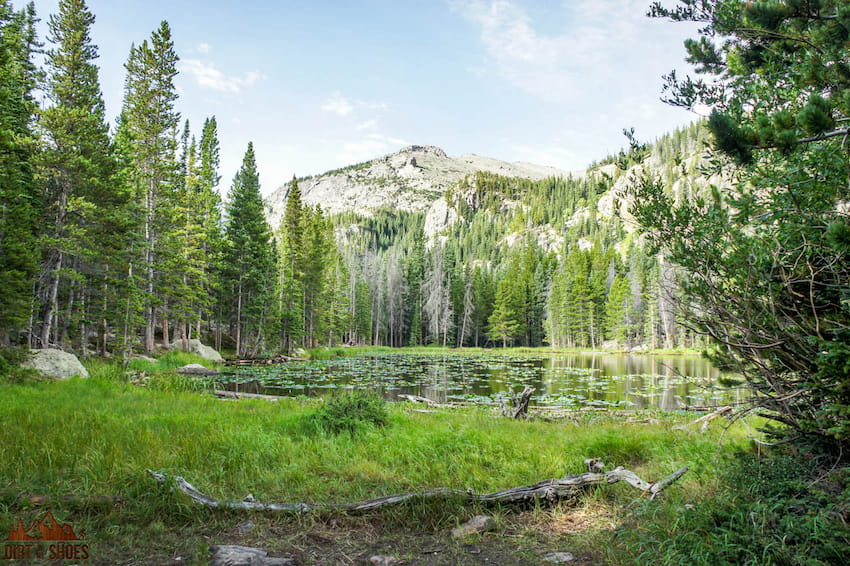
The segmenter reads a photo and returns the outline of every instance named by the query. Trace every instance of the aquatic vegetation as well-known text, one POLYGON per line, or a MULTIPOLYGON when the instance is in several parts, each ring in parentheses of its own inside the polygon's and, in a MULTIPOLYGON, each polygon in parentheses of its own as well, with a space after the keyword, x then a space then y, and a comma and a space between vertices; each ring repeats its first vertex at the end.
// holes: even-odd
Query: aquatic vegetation
POLYGON ((638 356, 619 354, 564 354, 480 352, 473 353, 423 352, 379 352, 322 360, 296 361, 278 365, 240 368, 237 374, 228 376, 221 386, 240 391, 290 396, 324 396, 335 390, 375 390, 392 401, 402 394, 414 394, 440 402, 497 403, 529 384, 536 389, 534 403, 568 407, 657 408, 674 409, 684 405, 709 406, 733 402, 747 395, 745 390, 720 386, 722 375, 705 361, 693 356, 638 356))

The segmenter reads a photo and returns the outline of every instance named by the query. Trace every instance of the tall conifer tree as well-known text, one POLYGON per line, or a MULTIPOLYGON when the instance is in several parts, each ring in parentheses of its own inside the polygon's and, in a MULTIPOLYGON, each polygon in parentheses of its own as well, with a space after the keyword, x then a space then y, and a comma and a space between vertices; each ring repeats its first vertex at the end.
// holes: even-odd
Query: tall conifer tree
POLYGON ((162 204, 168 201, 178 175, 179 167, 176 156, 179 115, 175 109, 177 94, 174 82, 178 58, 175 52, 170 27, 164 20, 148 41, 144 41, 139 47, 133 47, 126 65, 127 75, 125 87, 124 114, 132 151, 133 167, 132 177, 137 199, 142 203, 143 219, 142 265, 144 274, 145 299, 143 313, 145 323, 144 336, 144 349, 148 352, 153 351, 156 320, 156 307, 158 303, 157 272, 166 250, 160 236, 168 220, 164 215, 170 210, 162 204))
POLYGON ((235 177, 228 197, 224 260, 226 283, 230 305, 230 318, 234 328, 237 356, 254 356, 265 347, 271 312, 269 307, 274 296, 275 257, 271 231, 265 219, 253 144, 249 143, 242 165, 235 177))
POLYGON ((35 15, 32 6, 21 12, 14 12, 10 0, 0 0, 0 287, 3 291, 3 306, 0 310, 0 344, 8 345, 19 342, 19 332, 25 328, 32 301, 32 278, 37 268, 37 220, 40 210, 40 201, 34 178, 32 163, 36 145, 30 126, 36 107, 31 94, 35 85, 35 69, 31 61, 36 44, 34 27, 35 15))
MULTIPOLYGON (((39 124, 44 140, 44 149, 39 159, 50 206, 44 236, 44 251, 40 295, 44 305, 41 320, 40 345, 47 348, 51 341, 51 331, 58 324, 58 300, 62 281, 69 284, 67 304, 73 305, 75 292, 80 296, 76 302, 83 305, 92 275, 103 275, 104 250, 111 248, 106 233, 113 231, 116 210, 123 204, 124 195, 109 182, 114 168, 97 69, 94 61, 98 56, 96 47, 91 43, 90 29, 95 19, 83 0, 60 0, 57 13, 48 18, 49 42, 54 46, 47 51, 47 76, 46 91, 50 105, 41 112, 39 124)), ((65 312, 65 325, 71 313, 65 312)), ((80 334, 85 341, 84 330, 80 334)))
POLYGON ((281 349, 288 352, 300 342, 304 333, 304 291, 302 281, 303 277, 304 249, 303 221, 304 209, 297 180, 293 177, 287 196, 284 217, 279 230, 280 256, 279 289, 280 337, 281 349))

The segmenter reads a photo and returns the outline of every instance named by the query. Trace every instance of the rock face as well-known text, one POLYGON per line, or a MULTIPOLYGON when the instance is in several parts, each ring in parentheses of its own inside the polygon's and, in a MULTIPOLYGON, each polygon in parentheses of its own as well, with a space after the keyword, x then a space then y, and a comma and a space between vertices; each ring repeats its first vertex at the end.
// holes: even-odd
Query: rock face
MULTIPOLYGON (((190 339, 188 351, 197 354, 206 360, 214 362, 222 363, 224 360, 217 350, 211 347, 204 345, 197 339, 190 339)), ((183 349, 183 342, 179 338, 170 344, 169 349, 183 349)))
MULTIPOLYGON (((353 210, 365 215, 371 210, 383 207, 399 210, 424 212, 451 187, 464 177, 479 171, 487 171, 510 177, 541 179, 552 176, 567 176, 567 172, 555 168, 520 162, 511 163, 472 154, 451 157, 438 147, 413 145, 394 153, 365 163, 344 168, 298 181, 303 201, 311 205, 320 204, 325 212, 334 213, 353 210)), ((288 183, 274 191, 266 200, 268 221, 274 231, 278 228, 284 212, 289 189, 288 183)))
POLYGON ((23 363, 22 366, 32 368, 39 372, 41 375, 55 379, 66 379, 75 376, 79 376, 85 378, 89 378, 88 372, 75 355, 56 349, 42 349, 40 350, 30 350, 30 359, 23 363))

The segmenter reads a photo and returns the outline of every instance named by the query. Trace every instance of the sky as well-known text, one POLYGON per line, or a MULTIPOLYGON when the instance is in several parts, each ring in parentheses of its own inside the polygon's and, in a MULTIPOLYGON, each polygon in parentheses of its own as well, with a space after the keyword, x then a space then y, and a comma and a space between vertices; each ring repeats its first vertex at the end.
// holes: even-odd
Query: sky
MULTIPOLYGON (((226 196, 249 142, 254 144, 262 191, 266 195, 296 175, 305 176, 376 158, 413 144, 438 146, 454 157, 468 152, 508 161, 523 161, 570 170, 581 169, 627 145, 622 129, 634 127, 639 139, 648 141, 698 118, 695 114, 661 103, 662 76, 674 69, 685 72, 683 39, 695 36, 695 26, 646 18, 649 0, 87 0, 96 20, 90 34, 99 51, 100 79, 108 116, 113 122, 122 107, 125 64, 132 44, 141 44, 165 19, 171 27, 179 64, 177 109, 199 139, 204 118, 216 116, 221 150, 221 193, 226 196)), ((42 41, 46 36, 46 19, 57 10, 58 0, 35 0, 42 41)))

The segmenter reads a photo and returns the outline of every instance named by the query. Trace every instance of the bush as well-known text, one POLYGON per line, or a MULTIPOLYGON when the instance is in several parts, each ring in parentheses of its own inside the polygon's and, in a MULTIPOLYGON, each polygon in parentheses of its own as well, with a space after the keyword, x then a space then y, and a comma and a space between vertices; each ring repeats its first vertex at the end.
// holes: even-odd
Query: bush
POLYGON ((719 492, 714 496, 687 506, 672 503, 662 508, 651 502, 643 504, 629 523, 618 531, 608 549, 607 562, 620 565, 652 563, 662 565, 764 565, 796 564, 817 565, 846 564, 850 513, 850 468, 835 468, 835 461, 820 463, 811 457, 785 452, 762 457, 743 453, 725 465, 719 476, 719 492))
POLYGON ((344 432, 356 433, 366 427, 382 427, 388 425, 388 414, 385 401, 376 393, 367 391, 354 391, 337 395, 324 402, 310 418, 319 429, 332 434, 338 434, 344 432))
POLYGON ((27 381, 36 381, 40 379, 38 372, 30 368, 25 368, 20 366, 28 357, 28 349, 8 349, 0 349, 0 382, 13 383, 21 383, 27 381))

